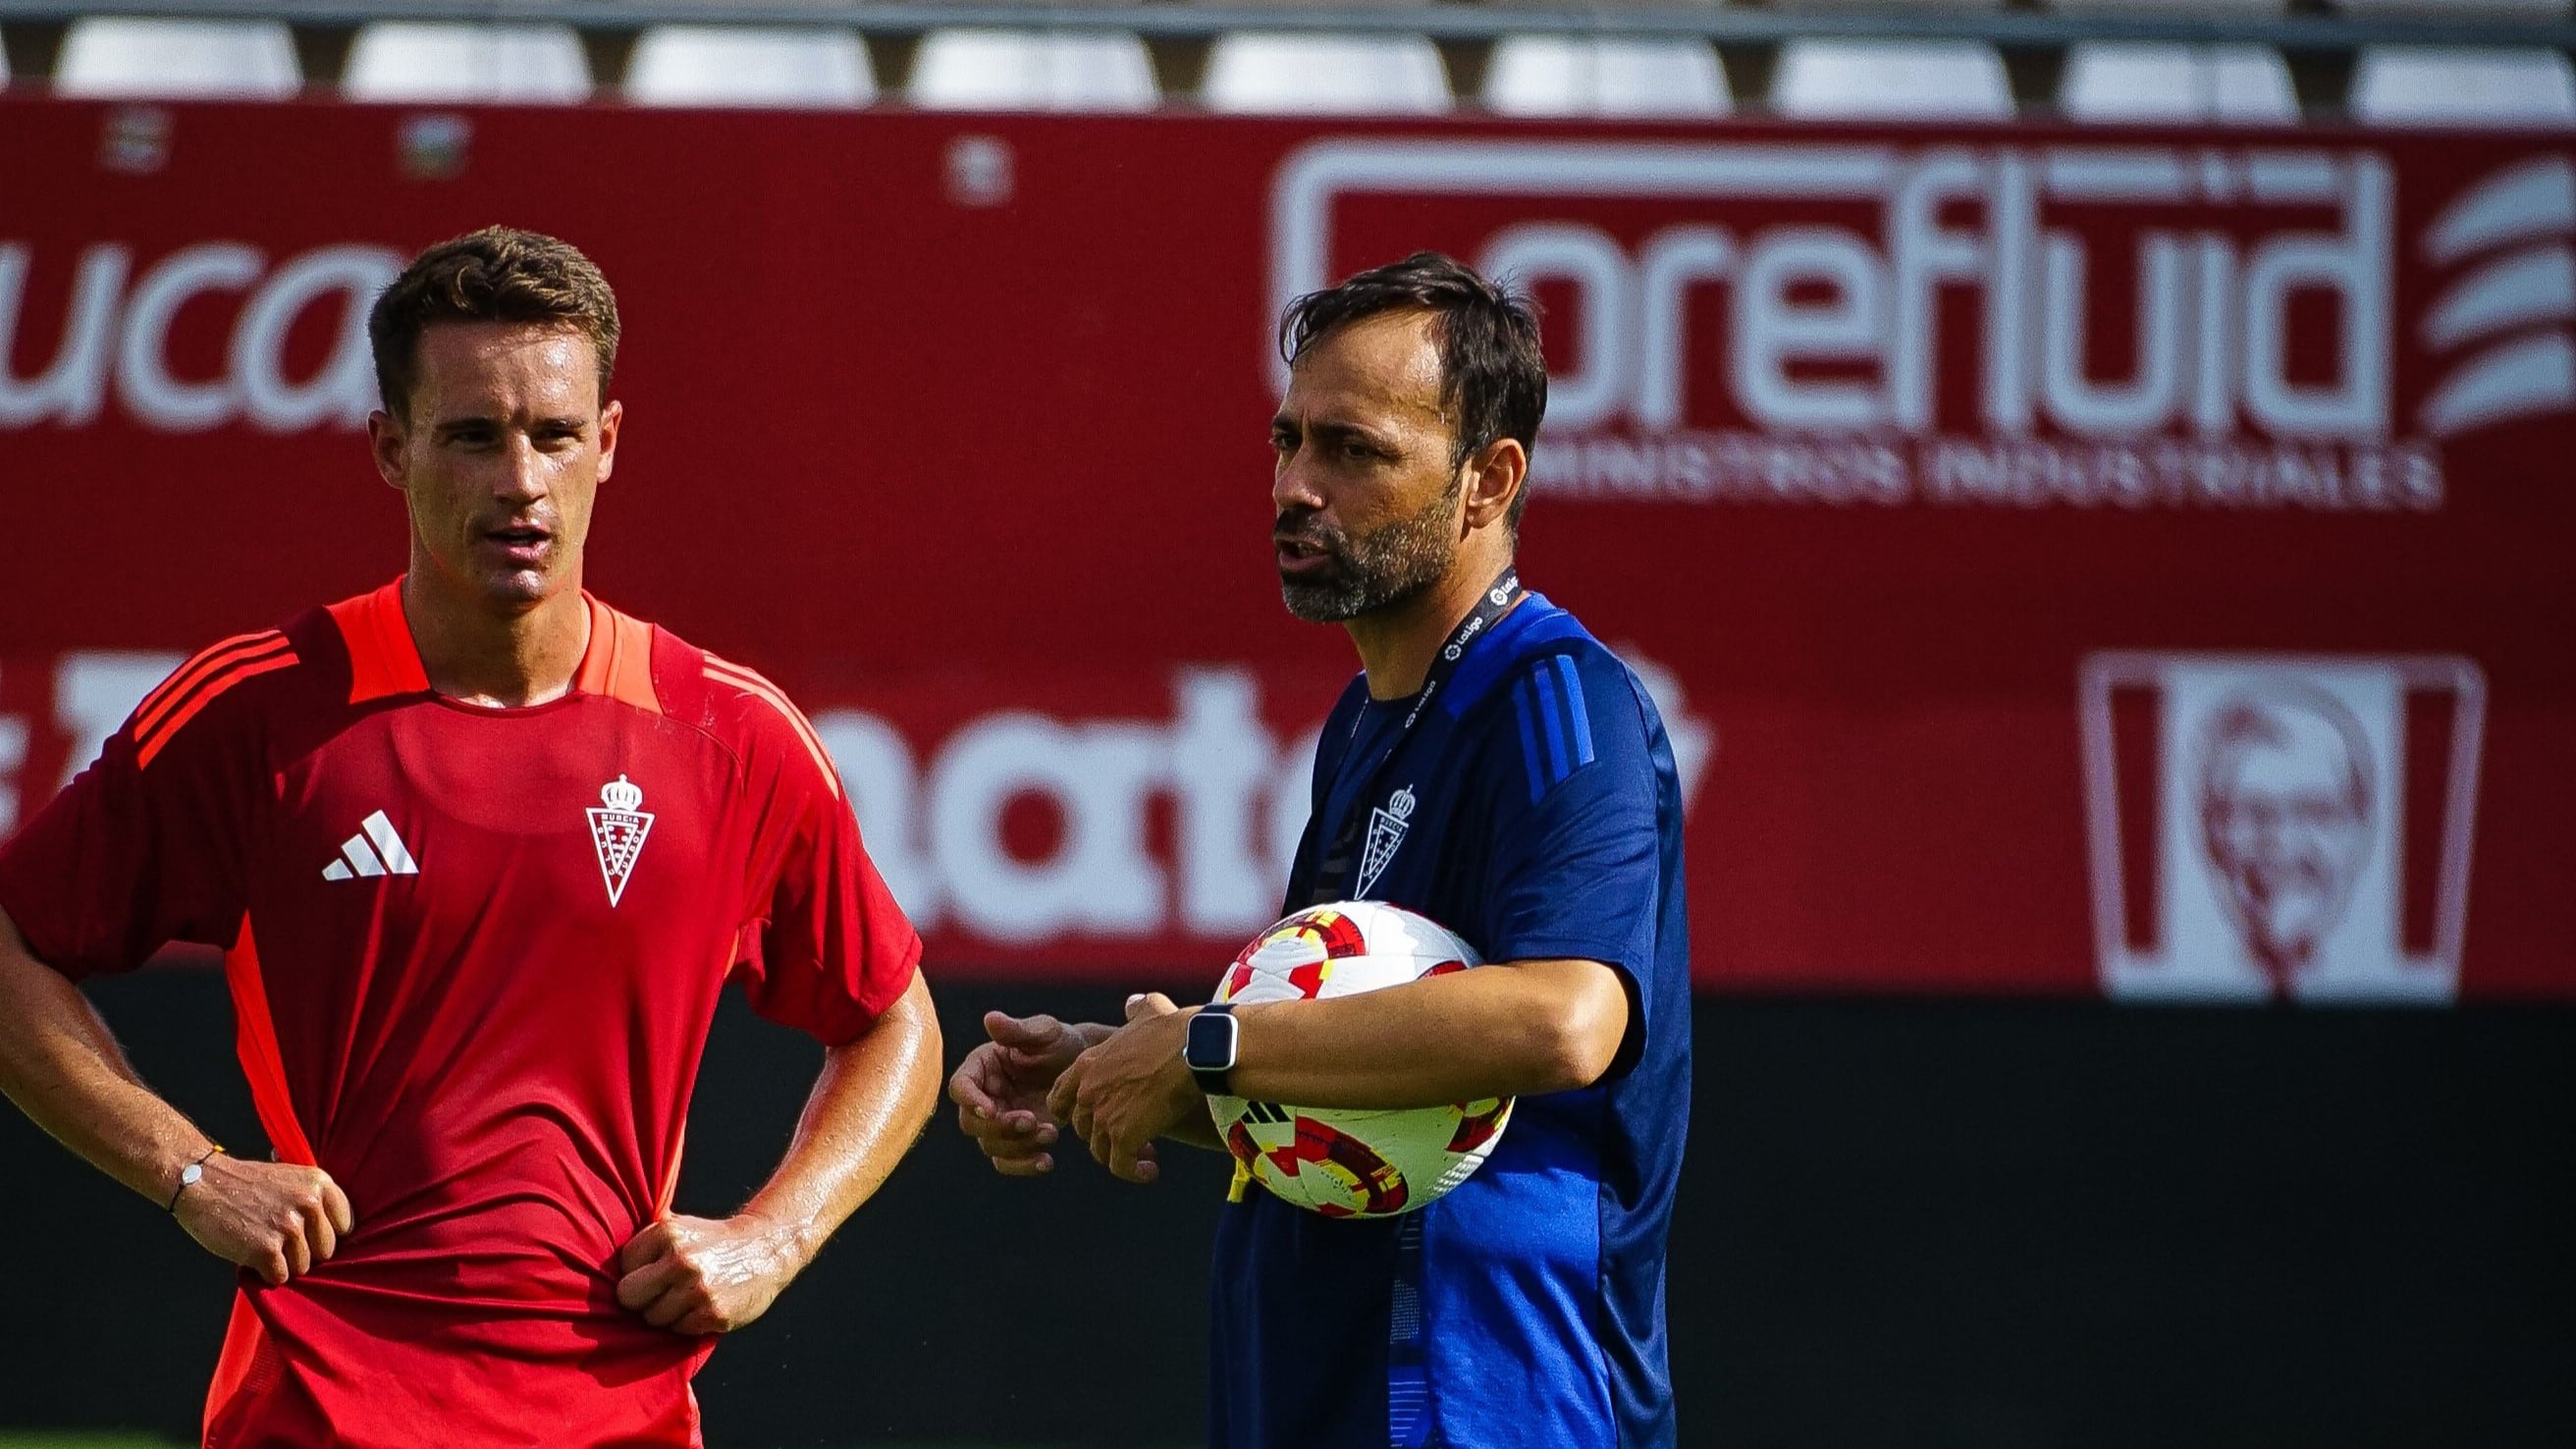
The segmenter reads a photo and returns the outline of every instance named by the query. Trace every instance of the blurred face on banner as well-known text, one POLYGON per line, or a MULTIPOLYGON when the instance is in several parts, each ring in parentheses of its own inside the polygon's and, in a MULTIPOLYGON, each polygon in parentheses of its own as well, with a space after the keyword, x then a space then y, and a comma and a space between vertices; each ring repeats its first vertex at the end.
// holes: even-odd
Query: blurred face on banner
POLYGON ((2222 884, 2224 898, 2255 956, 2277 973, 2303 965, 2342 917, 2370 845, 2370 794, 2363 760, 2355 747, 2361 731, 2333 701, 2299 699, 2240 700, 2220 712, 2205 741, 2201 807, 2205 844, 2222 884))
POLYGON ((418 340, 416 378, 401 417, 378 411, 369 421, 375 457, 385 481, 405 493, 412 529, 411 571, 442 592, 512 611, 525 609, 581 584, 580 563, 598 485, 611 475, 622 408, 601 398, 596 353, 584 334, 566 325, 452 321, 427 327, 418 340))
POLYGON ((1463 471, 1455 460, 1455 428, 1443 410, 1440 361, 1429 334, 1430 312, 1391 312, 1358 319, 1321 338, 1299 359, 1272 427, 1274 453, 1274 546, 1284 600, 1292 615, 1310 622, 1341 622, 1403 602, 1431 587, 1449 571, 1460 545, 1463 471))

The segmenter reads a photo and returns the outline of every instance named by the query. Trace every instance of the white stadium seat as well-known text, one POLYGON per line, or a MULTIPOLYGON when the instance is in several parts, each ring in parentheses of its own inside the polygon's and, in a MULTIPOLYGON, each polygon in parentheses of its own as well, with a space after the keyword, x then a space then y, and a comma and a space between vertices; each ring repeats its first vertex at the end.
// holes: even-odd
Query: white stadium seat
POLYGON ((2570 7, 2568 0, 2331 0, 2337 9, 2351 16, 2423 18, 2443 18, 2568 19, 2570 7))
POLYGON ((933 109, 1122 111, 1151 110, 1160 98, 1150 59, 1141 39, 1126 33, 948 28, 929 32, 918 49, 906 93, 912 104, 933 109))
POLYGON ((1683 39, 1582 39, 1558 36, 1516 35, 1499 40, 1493 52, 1483 91, 1484 104, 1500 113, 1525 116, 1721 116, 1731 111, 1730 94, 1714 50, 1702 41, 1683 39))
POLYGON ((1792 117, 1936 120, 2009 118, 2015 111, 1999 55, 1988 45, 1963 41, 1792 40, 1781 48, 1771 96, 1772 109, 1792 117))
POLYGON ((1824 14, 1886 13, 1892 10, 1955 12, 1991 11, 2002 7, 2006 0, 1762 0, 1766 8, 1796 13, 1824 14))
POLYGON ((2235 19, 2282 14, 2288 7, 2288 0, 2045 0, 2047 8, 2086 18, 2127 15, 2138 17, 2174 18, 2201 15, 2235 19))
POLYGON ((427 101, 474 102, 577 103, 589 97, 592 87, 580 40, 569 26, 387 21, 367 24, 358 32, 349 57, 342 91, 352 100, 402 102, 427 101))
POLYGON ((301 90, 301 75, 288 26, 276 21, 200 20, 84 16, 68 26, 53 83, 60 94, 90 97, 285 98, 301 90))
POLYGON ((877 93, 866 49, 857 34, 848 31, 674 25, 645 29, 630 59, 623 91, 629 102, 657 106, 729 106, 847 107, 868 105, 877 93))
POLYGON ((2087 42, 2071 45, 2060 91, 2060 108, 2071 117, 2094 122, 2292 122, 2300 115, 2287 68, 2276 49, 2253 45, 2202 46, 2161 43, 2087 42))
POLYGON ((2530 125, 2564 127, 2576 123, 2576 79, 2565 56, 2550 50, 2489 50, 2399 47, 2365 48, 2356 66, 2349 99, 2350 111, 2361 120, 2387 124, 2530 125))
POLYGON ((1285 114, 1436 114, 1452 108, 1446 70, 1435 47, 1425 37, 1327 33, 1288 33, 1247 31, 1224 34, 1212 46, 1201 98, 1210 109, 1223 112, 1285 114))

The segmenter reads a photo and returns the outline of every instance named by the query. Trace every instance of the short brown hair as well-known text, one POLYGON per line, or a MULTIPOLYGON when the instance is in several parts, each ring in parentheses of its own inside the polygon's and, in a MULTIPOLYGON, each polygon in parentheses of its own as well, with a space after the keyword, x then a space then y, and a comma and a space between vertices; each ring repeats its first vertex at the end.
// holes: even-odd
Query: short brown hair
POLYGON ((555 323, 578 331, 590 341, 595 352, 601 403, 607 398, 621 328, 613 291, 597 266, 577 248, 551 236, 494 225, 435 245, 420 253, 375 301, 369 316, 369 335, 381 397, 388 412, 403 417, 417 372, 418 342, 426 327, 449 322, 555 323))

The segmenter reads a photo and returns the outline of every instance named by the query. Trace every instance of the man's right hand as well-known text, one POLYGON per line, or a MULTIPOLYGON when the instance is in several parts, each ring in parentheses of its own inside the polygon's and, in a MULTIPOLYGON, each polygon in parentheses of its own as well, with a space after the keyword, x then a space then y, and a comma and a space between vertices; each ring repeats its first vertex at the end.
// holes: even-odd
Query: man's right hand
POLYGON ((352 1231, 354 1221, 349 1201, 331 1178, 316 1167, 238 1159, 219 1152, 205 1160, 202 1179, 180 1191, 174 1210, 184 1231, 214 1255, 254 1272, 273 1287, 306 1274, 335 1253, 340 1237, 352 1231))
POLYGON ((1032 1176, 1051 1171, 1058 1126, 1045 1104, 1057 1077, 1088 1047, 1115 1030, 1102 1024, 1067 1024, 1045 1015, 1020 1018, 989 1011, 983 1021, 990 1040, 971 1051, 949 1081, 948 1096, 957 1104, 959 1129, 975 1140, 997 1171, 1010 1176, 1032 1176))

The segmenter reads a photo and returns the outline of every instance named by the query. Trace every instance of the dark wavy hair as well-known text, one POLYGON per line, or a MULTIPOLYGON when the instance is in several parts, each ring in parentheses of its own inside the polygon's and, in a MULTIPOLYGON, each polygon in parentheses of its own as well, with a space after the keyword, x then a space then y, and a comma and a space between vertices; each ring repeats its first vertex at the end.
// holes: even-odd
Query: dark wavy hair
MULTIPOLYGON (((1424 311, 1433 314, 1429 334, 1440 360, 1443 411, 1455 419, 1452 467, 1506 436, 1532 450, 1546 406, 1547 380, 1535 307, 1527 297, 1496 284, 1448 255, 1423 250, 1394 263, 1358 273, 1334 287, 1295 298, 1283 313, 1279 329, 1280 353, 1292 367, 1317 341, 1352 322, 1391 311, 1424 311)), ((1516 538, 1529 493, 1526 479, 1505 515, 1507 526, 1516 538)))
POLYGON ((597 266, 572 244, 535 232, 492 226, 440 243, 421 252, 375 301, 369 315, 369 337, 381 396, 388 412, 403 418, 417 373, 418 342, 425 328, 438 323, 488 321, 561 325, 582 333, 595 351, 601 402, 606 401, 621 328, 613 291, 597 266))

